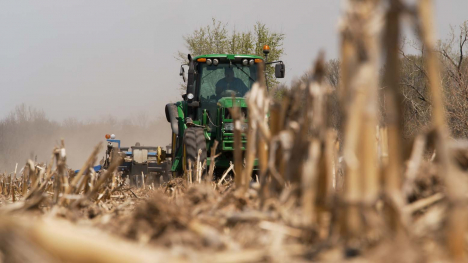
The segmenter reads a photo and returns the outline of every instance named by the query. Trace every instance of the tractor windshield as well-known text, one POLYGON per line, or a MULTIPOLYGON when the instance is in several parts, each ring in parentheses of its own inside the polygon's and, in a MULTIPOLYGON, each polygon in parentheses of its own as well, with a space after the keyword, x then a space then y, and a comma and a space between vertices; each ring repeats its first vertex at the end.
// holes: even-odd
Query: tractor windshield
POLYGON ((253 84, 257 79, 257 65, 247 66, 240 64, 220 64, 216 66, 212 65, 209 66, 204 63, 199 67, 200 75, 199 96, 200 100, 218 100, 223 97, 230 97, 234 95, 237 97, 244 97, 245 95, 250 89, 253 84))

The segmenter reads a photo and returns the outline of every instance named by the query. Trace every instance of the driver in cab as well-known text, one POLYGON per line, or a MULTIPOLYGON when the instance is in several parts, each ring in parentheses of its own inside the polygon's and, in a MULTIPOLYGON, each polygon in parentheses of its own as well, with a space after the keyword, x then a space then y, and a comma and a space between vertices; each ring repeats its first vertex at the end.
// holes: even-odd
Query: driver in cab
POLYGON ((243 95, 248 92, 248 88, 241 79, 235 77, 234 74, 233 68, 227 67, 225 69, 225 78, 220 79, 216 84, 216 95, 219 100, 223 95, 226 96, 232 96, 227 94, 222 94, 226 91, 231 91, 236 93, 237 94, 241 94, 243 95))

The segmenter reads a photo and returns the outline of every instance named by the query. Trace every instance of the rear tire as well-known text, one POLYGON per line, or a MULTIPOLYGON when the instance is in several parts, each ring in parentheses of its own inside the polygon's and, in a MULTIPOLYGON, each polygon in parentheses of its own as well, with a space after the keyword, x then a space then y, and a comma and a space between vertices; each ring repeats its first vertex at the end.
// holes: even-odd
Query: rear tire
POLYGON ((202 166, 207 157, 206 144, 204 133, 204 129, 195 127, 191 127, 186 129, 184 135, 184 168, 187 172, 191 168, 192 172, 193 171, 197 161, 199 148, 201 151, 200 158, 200 162, 202 166))

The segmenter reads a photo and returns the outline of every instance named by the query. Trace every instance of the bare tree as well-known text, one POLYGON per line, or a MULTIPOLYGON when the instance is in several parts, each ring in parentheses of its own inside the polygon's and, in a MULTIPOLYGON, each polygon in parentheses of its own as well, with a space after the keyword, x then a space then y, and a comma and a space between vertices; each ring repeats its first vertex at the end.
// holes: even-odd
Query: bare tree
MULTIPOLYGON (((444 90, 446 111, 448 122, 453 136, 459 138, 468 138, 468 63, 466 59, 467 54, 468 36, 468 20, 461 25, 456 31, 454 26, 448 39, 439 41, 438 49, 439 57, 441 64, 441 77, 444 90)), ((419 46, 409 42, 404 42, 400 49, 401 63, 400 85, 404 99, 405 131, 405 135, 411 137, 422 129, 429 123, 431 116, 431 99, 429 95, 427 81, 427 73, 423 62, 427 52, 424 46, 419 46), (403 51, 405 45, 410 45, 419 52, 417 54, 407 54, 403 51)))

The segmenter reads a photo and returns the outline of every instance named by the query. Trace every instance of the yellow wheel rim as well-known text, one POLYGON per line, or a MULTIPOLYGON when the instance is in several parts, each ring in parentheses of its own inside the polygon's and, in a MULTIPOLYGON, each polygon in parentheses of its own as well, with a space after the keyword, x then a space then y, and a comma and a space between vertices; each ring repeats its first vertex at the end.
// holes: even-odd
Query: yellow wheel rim
POLYGON ((157 163, 160 164, 161 164, 162 158, 162 156, 161 147, 157 147, 157 163))

